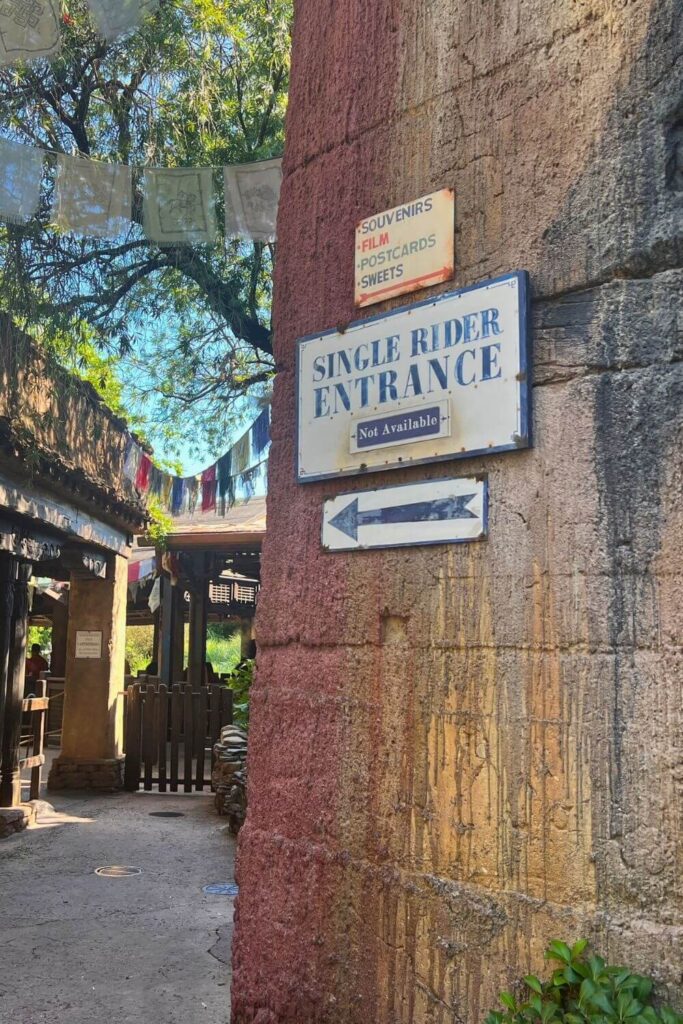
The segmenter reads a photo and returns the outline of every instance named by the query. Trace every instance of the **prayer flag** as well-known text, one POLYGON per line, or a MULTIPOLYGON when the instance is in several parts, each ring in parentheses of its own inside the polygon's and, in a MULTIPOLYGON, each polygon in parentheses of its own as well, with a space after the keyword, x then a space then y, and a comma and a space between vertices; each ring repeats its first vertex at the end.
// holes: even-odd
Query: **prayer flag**
POLYGON ((9 65, 19 60, 46 57, 56 52, 60 46, 59 0, 0 0, 0 65, 9 65))
POLYGON ((216 508, 216 466, 214 465, 203 472, 201 476, 202 496, 202 512, 207 512, 216 508))
POLYGON ((152 14, 159 5, 159 0, 87 0, 93 20, 98 31, 106 40, 113 40, 135 30, 141 22, 143 18, 152 14))
POLYGON ((248 468, 250 460, 250 437, 248 431, 236 442, 232 449, 232 473, 236 476, 241 474, 248 468))
POLYGON ((226 511, 226 505, 229 509, 234 503, 234 482, 232 476, 232 451, 227 451, 218 461, 216 465, 217 483, 218 495, 220 499, 220 509, 221 515, 225 515, 226 511))
POLYGON ((144 194, 144 226, 147 237, 161 246, 182 243, 214 243, 216 231, 214 202, 213 173, 211 168, 176 168, 172 169, 145 169, 143 180, 144 194))
POLYGON ((197 504, 201 478, 198 476, 186 478, 187 503, 188 511, 190 515, 194 514, 197 504))
POLYGON ((152 466, 151 460, 147 454, 143 452, 141 456, 136 476, 135 483, 136 488, 142 493, 146 493, 149 487, 149 483, 152 466))
POLYGON ((260 456, 270 441, 270 408, 266 407, 261 413, 252 426, 252 444, 254 453, 256 457, 260 456))
POLYGON ((38 210, 40 198, 40 191, 43 169, 43 159, 42 152, 35 148, 0 139, 0 219, 19 225, 28 222, 38 210))
POLYGON ((184 480, 178 477, 174 477, 172 483, 171 510, 172 515, 176 516, 180 515, 182 509, 185 492, 184 480))
POLYGON ((142 455, 142 451, 134 441, 129 437, 124 465, 124 476, 131 481, 135 482, 142 455))
POLYGON ((250 241, 273 242, 276 238, 276 223, 282 177, 282 159, 224 167, 225 197, 225 229, 227 237, 237 237, 250 241))
POLYGON ((53 203, 53 216, 55 225, 62 231, 80 235, 104 238, 115 238, 127 231, 131 223, 132 193, 132 172, 129 166, 103 163, 60 155, 57 159, 57 171, 53 203))

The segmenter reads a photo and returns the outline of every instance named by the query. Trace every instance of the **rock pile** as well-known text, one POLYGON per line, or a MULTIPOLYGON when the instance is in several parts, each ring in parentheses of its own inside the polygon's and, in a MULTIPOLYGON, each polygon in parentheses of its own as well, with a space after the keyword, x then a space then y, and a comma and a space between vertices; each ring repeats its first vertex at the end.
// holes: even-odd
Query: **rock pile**
POLYGON ((246 770, 247 734, 240 726, 229 725, 222 728, 220 740, 213 746, 214 766, 212 772, 212 785, 215 792, 215 804, 219 814, 227 816, 230 830, 236 836, 246 817, 246 770))

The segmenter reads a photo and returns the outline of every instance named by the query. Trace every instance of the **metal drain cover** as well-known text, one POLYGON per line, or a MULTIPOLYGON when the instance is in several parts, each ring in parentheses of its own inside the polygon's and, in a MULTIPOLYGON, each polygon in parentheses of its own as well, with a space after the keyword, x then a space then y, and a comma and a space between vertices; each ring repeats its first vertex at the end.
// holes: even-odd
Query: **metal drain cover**
POLYGON ((239 889, 238 885, 233 882, 229 883, 215 883, 204 886, 202 890, 205 893, 215 895, 221 895, 233 897, 238 895, 239 889))
POLYGON ((142 874, 142 869, 137 867, 116 865, 101 866, 95 869, 95 874, 102 877, 115 878, 124 877, 128 877, 142 874))
POLYGON ((149 812, 148 816, 158 817, 159 818, 179 818, 185 816, 184 812, 174 811, 158 811, 156 812, 149 812))

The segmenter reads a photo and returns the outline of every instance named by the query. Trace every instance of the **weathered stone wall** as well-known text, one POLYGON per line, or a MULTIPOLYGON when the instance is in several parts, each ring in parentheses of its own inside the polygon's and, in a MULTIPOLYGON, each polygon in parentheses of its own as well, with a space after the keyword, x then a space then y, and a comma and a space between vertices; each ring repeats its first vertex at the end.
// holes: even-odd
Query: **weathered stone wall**
POLYGON ((679 0, 488 0, 298 0, 276 290, 278 376, 258 637, 260 649, 250 737, 249 814, 240 839, 238 924, 234 949, 234 1023, 437 1024, 480 1021, 501 987, 541 964, 547 939, 590 936, 603 954, 654 975, 664 993, 683 1009, 683 760, 681 546, 683 519, 683 258, 683 6, 679 0), (353 230, 360 218, 447 185, 456 189, 456 272, 459 286, 522 267, 530 271, 533 293, 534 449, 445 465, 454 476, 487 471, 490 483, 490 539, 484 544, 331 555, 320 550, 321 501, 343 491, 444 475, 444 465, 303 486, 295 482, 295 341, 299 336, 353 320, 353 230))

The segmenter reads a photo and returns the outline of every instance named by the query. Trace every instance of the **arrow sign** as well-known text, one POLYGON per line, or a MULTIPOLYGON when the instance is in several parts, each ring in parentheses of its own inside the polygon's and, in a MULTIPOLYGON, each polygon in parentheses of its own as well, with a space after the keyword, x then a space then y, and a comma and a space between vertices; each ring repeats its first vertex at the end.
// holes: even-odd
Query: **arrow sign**
POLYGON ((330 551, 460 542, 478 540, 486 535, 487 501, 486 481, 467 478, 439 480, 343 495, 325 503, 323 519, 323 547, 330 551))

